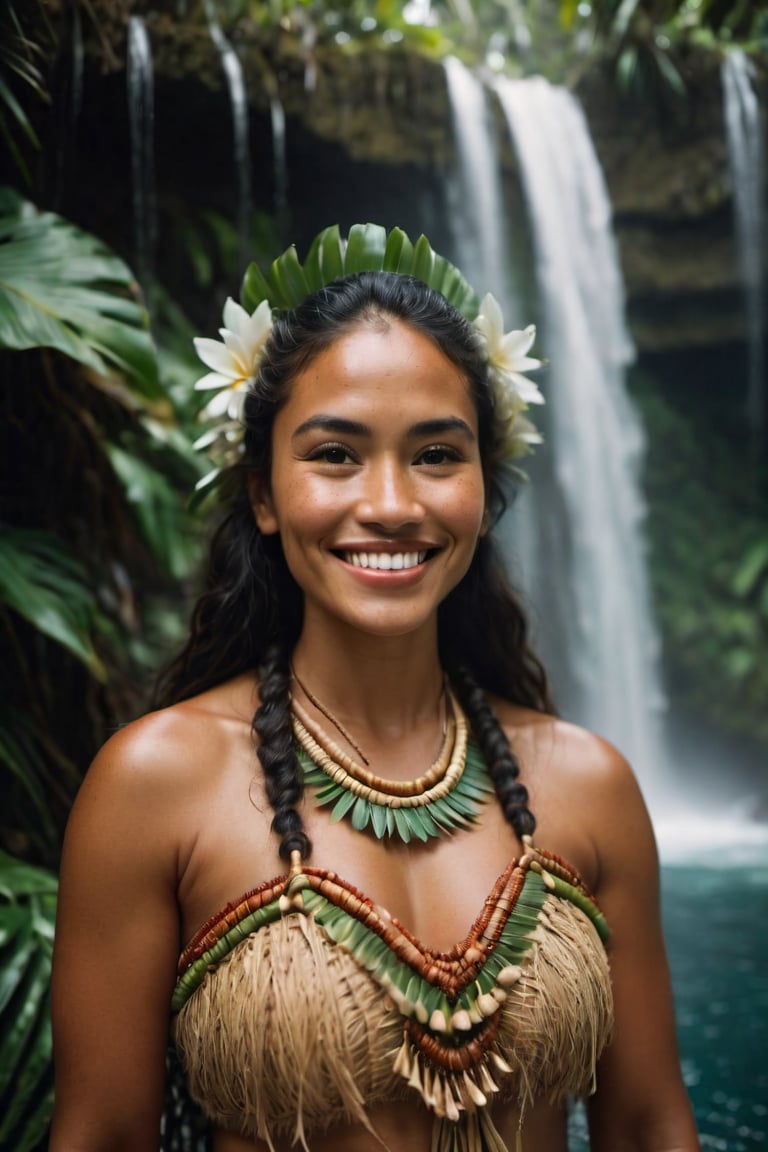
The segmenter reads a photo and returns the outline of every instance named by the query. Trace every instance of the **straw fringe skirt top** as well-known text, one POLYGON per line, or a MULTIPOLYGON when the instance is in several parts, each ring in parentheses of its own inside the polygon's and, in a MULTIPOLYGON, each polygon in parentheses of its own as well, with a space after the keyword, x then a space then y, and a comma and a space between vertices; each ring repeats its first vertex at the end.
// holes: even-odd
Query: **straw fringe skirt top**
POLYGON ((432 1152, 506 1152, 487 1107, 493 1098, 515 1102, 523 1120, 526 1108, 541 1099, 552 1103, 593 1091, 596 1062, 611 1033, 613 1011, 610 978, 604 944, 608 934, 604 918, 576 872, 565 861, 526 842, 525 853, 502 873, 465 939, 446 953, 427 950, 403 925, 333 872, 307 866, 297 875, 281 876, 247 893, 205 924, 181 954, 173 1003, 173 1035, 191 1093, 214 1124, 272 1145, 278 1137, 309 1150, 312 1133, 355 1122, 372 1131, 368 1109, 407 1098, 420 1099, 434 1116, 432 1152))

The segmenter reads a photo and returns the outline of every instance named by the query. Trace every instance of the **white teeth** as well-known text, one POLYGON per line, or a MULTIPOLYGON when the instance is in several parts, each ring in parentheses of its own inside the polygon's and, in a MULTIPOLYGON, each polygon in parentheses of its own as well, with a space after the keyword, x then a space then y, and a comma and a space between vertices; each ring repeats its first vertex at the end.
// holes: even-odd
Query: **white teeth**
POLYGON ((424 551, 399 553, 349 552, 344 553, 344 560, 351 565, 368 569, 381 570, 405 570, 413 568, 425 561, 428 552, 424 551))

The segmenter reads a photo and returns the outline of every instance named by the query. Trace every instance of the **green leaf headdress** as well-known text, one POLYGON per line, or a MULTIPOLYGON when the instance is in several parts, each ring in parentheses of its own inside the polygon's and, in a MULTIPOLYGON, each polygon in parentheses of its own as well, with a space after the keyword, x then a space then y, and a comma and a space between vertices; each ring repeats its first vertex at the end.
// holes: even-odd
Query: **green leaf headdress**
MULTIPOLYGON (((242 407, 246 392, 256 376, 271 331, 273 312, 294 309, 310 294, 342 276, 365 271, 381 271, 413 276, 443 295, 473 326, 487 357, 497 416, 503 427, 504 454, 511 460, 525 454, 542 438, 523 414, 531 403, 544 403, 539 390, 522 373, 541 367, 542 361, 527 356, 535 337, 535 327, 504 333, 501 309, 490 293, 478 304, 477 295, 457 267, 434 251, 424 234, 413 243, 403 230, 369 223, 353 225, 345 242, 336 224, 317 234, 302 265, 294 245, 286 249, 264 274, 253 262, 244 275, 240 305, 230 298, 225 303, 221 340, 195 338, 196 353, 211 370, 194 387, 217 392, 200 413, 212 426, 196 443, 201 449, 216 445, 224 465, 237 461, 242 443, 242 407)), ((218 467, 196 485, 200 491, 216 483, 223 468, 218 467)))

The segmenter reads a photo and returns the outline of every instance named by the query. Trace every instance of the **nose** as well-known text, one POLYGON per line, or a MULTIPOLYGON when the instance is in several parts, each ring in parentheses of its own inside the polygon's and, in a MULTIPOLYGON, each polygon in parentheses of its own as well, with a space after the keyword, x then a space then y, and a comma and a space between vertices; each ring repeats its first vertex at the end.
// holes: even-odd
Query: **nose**
POLYGON ((417 494, 417 482, 410 467, 395 459, 387 457, 371 463, 365 471, 357 512, 360 523, 378 526, 387 530, 401 529, 406 526, 421 523, 426 512, 417 494))

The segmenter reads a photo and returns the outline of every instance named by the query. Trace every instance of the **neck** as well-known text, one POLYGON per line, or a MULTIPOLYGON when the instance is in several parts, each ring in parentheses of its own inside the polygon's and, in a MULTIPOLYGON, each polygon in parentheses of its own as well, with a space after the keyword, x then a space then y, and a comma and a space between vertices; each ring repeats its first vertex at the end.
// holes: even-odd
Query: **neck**
POLYGON ((436 628, 430 627, 428 636, 422 631, 402 637, 375 637, 348 628, 345 635, 326 636, 323 629, 305 627, 293 654, 293 664, 299 679, 335 716, 352 730, 363 746, 401 740, 427 724, 434 726, 443 690, 444 679, 438 656, 436 628))

